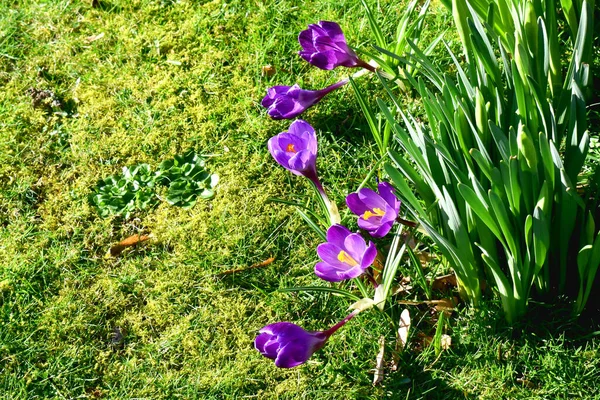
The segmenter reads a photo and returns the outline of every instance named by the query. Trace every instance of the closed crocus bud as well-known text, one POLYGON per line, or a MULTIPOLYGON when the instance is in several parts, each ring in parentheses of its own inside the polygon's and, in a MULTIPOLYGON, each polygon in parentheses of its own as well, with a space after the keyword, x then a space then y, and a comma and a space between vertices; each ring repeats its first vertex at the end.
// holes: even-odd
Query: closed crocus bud
POLYGON ((268 89, 267 94, 262 100, 261 105, 268 109, 268 115, 275 119, 289 119, 297 117, 307 109, 320 101, 326 95, 330 92, 348 83, 348 80, 343 80, 323 89, 314 91, 301 89, 297 84, 290 86, 275 86, 268 89))
POLYGON ((327 208, 330 223, 333 224, 339 223, 341 219, 336 205, 330 201, 318 177, 316 165, 317 149, 317 138, 313 127, 304 120, 296 120, 290 126, 287 132, 283 132, 269 139, 268 144, 269 151, 275 160, 282 166, 297 175, 305 176, 311 181, 321 197, 327 208))
POLYGON ((317 351, 323 347, 330 336, 334 333, 353 317, 357 312, 356 310, 331 328, 325 331, 307 331, 299 326, 289 322, 280 322, 268 325, 262 328, 256 338, 254 343, 255 347, 262 355, 275 361, 276 366, 282 368, 290 368, 295 367, 304 363, 317 351))
POLYGON ((372 265, 377 255, 377 251, 375 245, 371 242, 367 244, 360 234, 352 232, 345 227, 340 225, 332 225, 327 232, 327 242, 320 244, 317 248, 317 252, 319 256, 323 261, 315 264, 315 274, 322 279, 332 282, 336 282, 355 278, 363 274, 368 267, 372 265))
POLYGON ((395 196, 394 189, 388 182, 381 182, 378 186, 379 194, 368 188, 361 189, 356 193, 349 194, 346 198, 346 202, 349 209, 355 214, 359 216, 358 221, 358 226, 363 229, 369 232, 371 236, 379 238, 385 236, 391 229, 398 216, 400 205, 400 200, 395 196))
POLYGON ((354 51, 349 48, 343 33, 340 27, 337 23, 328 21, 321 21, 316 24, 309 25, 307 30, 302 31, 299 35, 298 40, 303 49, 298 53, 302 58, 311 64, 321 69, 327 70, 331 70, 339 66, 351 67, 362 67, 374 71, 372 66, 358 58, 354 51))

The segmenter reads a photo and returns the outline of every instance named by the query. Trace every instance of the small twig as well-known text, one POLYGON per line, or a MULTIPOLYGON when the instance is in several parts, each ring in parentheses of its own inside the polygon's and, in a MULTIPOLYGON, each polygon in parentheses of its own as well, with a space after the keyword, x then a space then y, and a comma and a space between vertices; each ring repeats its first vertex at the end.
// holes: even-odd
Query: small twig
POLYGON ((235 273, 244 272, 249 270, 267 266, 271 264, 275 259, 274 257, 271 257, 266 260, 262 262, 254 264, 248 267, 244 268, 240 268, 228 270, 217 274, 219 276, 223 276, 230 275, 235 273))
POLYGON ((132 247, 137 245, 142 242, 149 240, 152 236, 151 234, 145 235, 135 234, 127 238, 112 246, 107 253, 107 256, 115 257, 119 255, 128 247, 132 247))

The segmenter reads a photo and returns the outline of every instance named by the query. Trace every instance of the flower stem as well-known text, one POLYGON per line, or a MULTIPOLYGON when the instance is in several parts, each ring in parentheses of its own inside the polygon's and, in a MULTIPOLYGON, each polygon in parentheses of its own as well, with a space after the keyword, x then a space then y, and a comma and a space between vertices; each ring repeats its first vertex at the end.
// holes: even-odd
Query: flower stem
POLYGON ((346 85, 349 81, 349 79, 344 79, 331 85, 318 91, 322 96, 324 96, 330 92, 342 86, 346 85))
POLYGON ((309 177, 309 178, 315 189, 318 193, 320 197, 322 207, 327 215, 329 221, 329 225, 339 224, 341 222, 341 218, 336 204, 331 202, 326 194, 324 189, 322 185, 316 176, 314 177, 309 177))
POLYGON ((354 311, 351 313, 342 320, 329 329, 323 332, 324 333, 328 336, 330 336, 334 333, 340 328, 344 325, 358 313, 358 311, 354 311))
POLYGON ((375 279, 370 273, 366 273, 365 275, 366 275, 368 279, 373 285, 375 289, 379 286, 379 284, 375 279))
POLYGON ((359 67, 365 68, 366 69, 372 72, 375 72, 376 70, 377 69, 368 63, 360 59, 359 58, 357 65, 359 67))
POLYGON ((412 228, 416 227, 419 224, 417 223, 412 221, 406 220, 398 216, 396 219, 397 223, 398 221, 399 223, 412 228))

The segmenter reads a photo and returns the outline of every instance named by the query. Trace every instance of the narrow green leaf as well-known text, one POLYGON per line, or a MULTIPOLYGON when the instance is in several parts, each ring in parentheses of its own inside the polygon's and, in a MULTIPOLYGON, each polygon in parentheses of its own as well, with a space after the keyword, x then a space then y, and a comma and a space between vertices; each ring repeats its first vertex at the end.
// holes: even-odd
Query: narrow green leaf
POLYGON ((360 89, 356 84, 352 78, 350 78, 350 82, 355 94, 357 100, 366 119, 372 134, 374 138, 379 149, 385 153, 385 149, 383 149, 383 140, 376 122, 376 117, 362 93, 360 89))
POLYGON ((376 42, 380 47, 385 48, 387 47, 387 43, 384 37, 382 30, 368 5, 366 0, 360 0, 365 10, 370 27, 372 32, 375 37, 376 42))
POLYGON ((489 205, 480 198, 471 188, 459 182, 458 187, 458 191, 470 207, 499 240, 504 243, 504 240, 501 232, 493 218, 489 205))
POLYGON ((304 286, 302 287, 298 287, 282 288, 277 290, 280 292, 306 292, 327 293, 335 295, 342 296, 354 301, 360 301, 361 299, 360 297, 353 294, 345 290, 335 288, 316 286, 304 286))
POLYGON ((399 191, 399 195, 403 200, 409 204, 417 216, 424 217, 427 215, 417 199, 414 195, 406 182, 404 177, 390 164, 386 163, 384 166, 385 171, 390 177, 394 185, 399 191))
POLYGON ((323 241, 327 241, 325 233, 313 219, 306 213, 299 208, 296 208, 296 211, 315 232, 320 236, 323 241))
POLYGON ((501 198, 493 191, 489 191, 488 193, 491 205, 501 230, 504 236, 504 239, 511 252, 516 259, 520 259, 520 253, 515 241, 518 237, 514 228, 511 224, 504 204, 501 198))
POLYGON ((515 299, 513 290, 505 274, 504 273, 486 250, 477 243, 474 243, 479 247, 482 252, 482 258, 488 267, 496 284, 506 318, 509 323, 515 322, 515 299))

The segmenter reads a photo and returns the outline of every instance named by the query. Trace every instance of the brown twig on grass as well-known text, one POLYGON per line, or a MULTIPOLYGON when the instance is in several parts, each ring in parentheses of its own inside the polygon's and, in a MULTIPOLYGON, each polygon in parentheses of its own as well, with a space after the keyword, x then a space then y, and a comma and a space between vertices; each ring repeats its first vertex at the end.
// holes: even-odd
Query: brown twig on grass
POLYGON ((132 247, 137 245, 142 242, 149 240, 152 236, 150 234, 146 235, 135 234, 135 235, 130 236, 116 244, 111 247, 108 252, 107 256, 115 257, 119 255, 128 247, 132 247))
POLYGON ((244 272, 249 270, 267 266, 271 264, 275 259, 274 257, 271 257, 266 260, 262 262, 257 263, 245 268, 240 268, 228 270, 217 274, 219 276, 223 276, 230 275, 235 273, 244 272))

